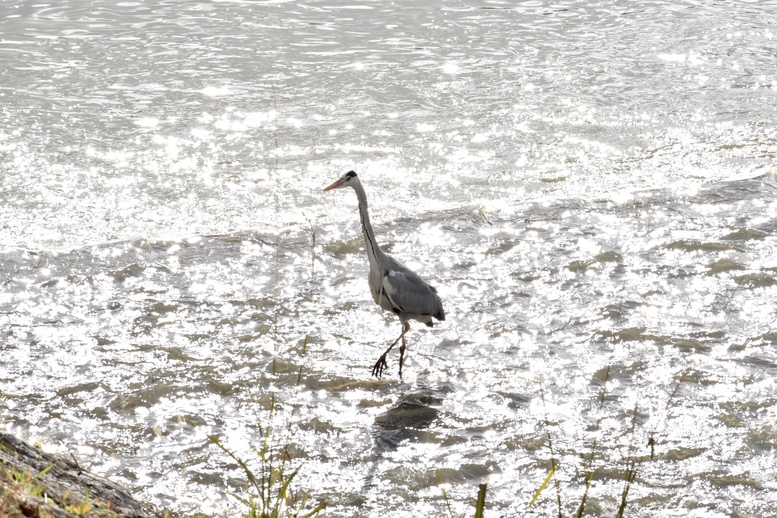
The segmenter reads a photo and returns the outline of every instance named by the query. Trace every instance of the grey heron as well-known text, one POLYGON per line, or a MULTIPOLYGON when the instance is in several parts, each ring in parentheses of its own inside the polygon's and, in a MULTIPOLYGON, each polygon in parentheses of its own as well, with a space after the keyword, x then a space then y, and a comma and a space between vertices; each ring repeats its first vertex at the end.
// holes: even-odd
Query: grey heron
POLYGON ((405 335, 410 328, 409 320, 416 320, 432 328, 434 319, 445 321, 445 315, 441 300, 436 289, 428 284, 419 276, 396 260, 382 251, 375 238, 370 221, 366 193, 355 171, 349 171, 336 181, 322 190, 325 191, 351 186, 356 192, 369 265, 368 282, 373 299, 382 309, 398 315, 402 328, 401 334, 380 357, 372 369, 372 374, 380 378, 387 367, 386 356, 401 339, 399 366, 399 375, 401 380, 404 354, 406 347, 405 335))

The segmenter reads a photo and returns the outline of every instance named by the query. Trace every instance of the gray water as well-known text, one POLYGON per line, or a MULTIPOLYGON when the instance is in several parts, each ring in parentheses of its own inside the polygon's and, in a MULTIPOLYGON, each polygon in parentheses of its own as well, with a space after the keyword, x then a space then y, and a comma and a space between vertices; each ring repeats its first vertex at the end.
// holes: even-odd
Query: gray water
POLYGON ((585 516, 614 516, 625 497, 627 516, 777 517, 777 312, 777 177, 777 4, 773 2, 654 1, 360 2, 312 0, 305 2, 3 2, 0 6, 0 392, 0 424, 9 431, 77 458, 80 464, 127 486, 138 498, 184 513, 239 513, 247 476, 206 437, 210 433, 257 471, 263 429, 273 426, 273 447, 288 447, 291 468, 301 468, 293 485, 313 502, 328 501, 324 516, 472 516, 479 483, 488 483, 487 516, 573 516, 585 498, 585 516), (348 170, 356 168, 365 186, 379 243, 439 289, 448 319, 432 329, 414 325, 402 382, 393 354, 384 380, 370 379, 372 364, 401 329, 368 295, 367 266, 353 192, 320 190, 348 170), (529 505, 554 466, 550 484, 529 505))

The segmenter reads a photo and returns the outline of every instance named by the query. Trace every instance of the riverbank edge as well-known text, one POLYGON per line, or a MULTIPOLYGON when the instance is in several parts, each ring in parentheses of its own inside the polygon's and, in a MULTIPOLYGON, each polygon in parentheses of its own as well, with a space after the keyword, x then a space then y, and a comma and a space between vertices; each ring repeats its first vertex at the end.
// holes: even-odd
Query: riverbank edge
POLYGON ((24 516, 46 518, 96 517, 107 518, 119 517, 136 518, 162 518, 170 514, 157 511, 150 505, 134 499, 128 490, 116 483, 82 469, 75 460, 57 454, 47 453, 7 433, 0 432, 0 518, 24 516))

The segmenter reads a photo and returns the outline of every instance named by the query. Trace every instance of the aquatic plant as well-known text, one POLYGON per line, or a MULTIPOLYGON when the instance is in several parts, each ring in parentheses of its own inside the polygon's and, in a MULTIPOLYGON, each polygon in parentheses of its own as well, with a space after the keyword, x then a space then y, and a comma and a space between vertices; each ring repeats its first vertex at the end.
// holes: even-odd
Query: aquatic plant
MULTIPOLYGON (((479 486, 477 498, 475 506, 475 518, 484 518, 485 502, 486 500, 487 484, 482 482, 479 486)), ((444 502, 445 502, 448 514, 451 518, 455 518, 447 492, 443 484, 444 484, 439 468, 436 472, 436 476, 440 484, 440 488, 442 492, 444 502)))
POLYGON ((483 483, 479 485, 478 497, 477 498, 476 507, 475 518, 484 518, 485 501, 486 497, 487 488, 487 484, 483 483))
POLYGON ((252 448, 259 462, 258 470, 252 469, 247 462, 225 446, 218 437, 208 434, 208 439, 238 464, 247 478, 249 490, 253 492, 246 498, 235 496, 246 508, 244 515, 247 518, 310 518, 318 515, 327 505, 325 500, 307 512, 306 510, 310 497, 309 491, 302 494, 292 488, 293 481, 301 469, 301 465, 292 469, 288 443, 282 446, 276 445, 277 438, 273 421, 275 410, 275 400, 274 395, 271 399, 267 424, 257 423, 262 442, 260 446, 252 448))

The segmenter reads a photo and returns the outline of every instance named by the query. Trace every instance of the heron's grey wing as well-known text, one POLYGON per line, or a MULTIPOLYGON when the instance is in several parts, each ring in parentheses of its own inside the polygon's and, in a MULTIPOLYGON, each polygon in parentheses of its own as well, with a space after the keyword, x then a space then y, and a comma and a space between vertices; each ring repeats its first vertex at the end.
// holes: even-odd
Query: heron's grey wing
POLYGON ((444 320, 444 313, 441 301, 435 290, 416 274, 405 267, 388 270, 382 281, 382 289, 394 308, 401 312, 419 316, 424 315, 433 316, 439 320, 444 320))

